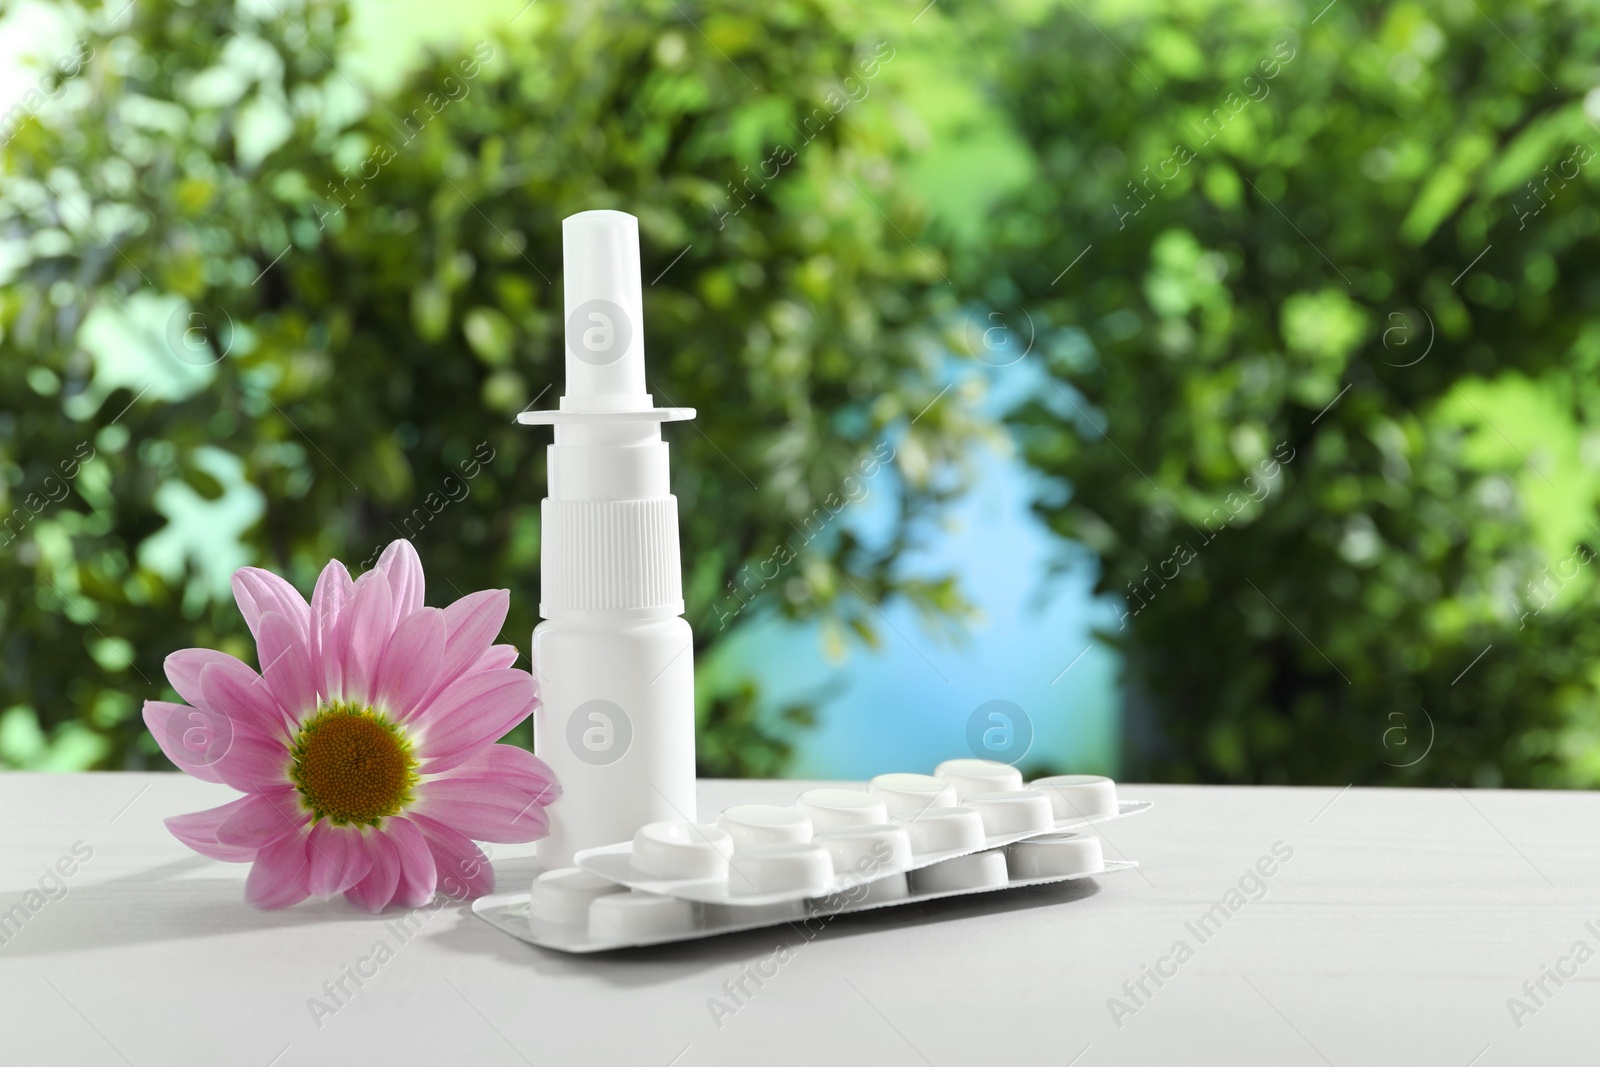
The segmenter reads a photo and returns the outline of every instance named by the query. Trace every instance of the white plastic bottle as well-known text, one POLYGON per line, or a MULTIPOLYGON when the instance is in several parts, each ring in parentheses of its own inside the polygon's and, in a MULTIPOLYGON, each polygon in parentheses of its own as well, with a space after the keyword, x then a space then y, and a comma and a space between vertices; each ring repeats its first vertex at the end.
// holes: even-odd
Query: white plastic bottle
POLYGON ((544 620, 533 633, 532 659, 542 701, 534 716, 535 750, 555 771, 563 793, 548 809, 551 831, 536 847, 544 869, 570 866, 576 850, 628 840, 646 822, 696 818, 692 634, 683 614, 676 497, 670 493, 668 447, 661 437, 661 423, 693 418, 693 409, 657 408, 646 389, 637 218, 619 211, 596 209, 563 220, 567 385, 558 410, 524 412, 518 422, 554 425, 554 443, 548 450, 549 488, 542 506, 540 615, 544 620))

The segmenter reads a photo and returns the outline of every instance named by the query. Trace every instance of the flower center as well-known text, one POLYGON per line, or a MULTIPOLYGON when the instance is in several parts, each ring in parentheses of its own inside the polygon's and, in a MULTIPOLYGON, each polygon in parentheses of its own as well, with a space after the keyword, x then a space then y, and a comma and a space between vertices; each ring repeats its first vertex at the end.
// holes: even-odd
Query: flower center
POLYGON ((381 714, 361 705, 337 703, 323 707, 303 724, 294 742, 291 776, 314 815, 336 825, 376 825, 379 820, 399 813, 412 798, 412 789, 418 781, 411 746, 402 729, 381 714))

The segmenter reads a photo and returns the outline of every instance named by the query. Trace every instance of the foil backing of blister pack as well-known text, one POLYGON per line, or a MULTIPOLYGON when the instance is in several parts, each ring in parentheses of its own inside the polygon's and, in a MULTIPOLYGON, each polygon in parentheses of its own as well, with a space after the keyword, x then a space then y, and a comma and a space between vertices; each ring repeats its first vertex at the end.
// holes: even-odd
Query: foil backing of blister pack
MULTIPOLYGON (((1138 865, 1132 861, 1105 861, 1096 869, 1077 873, 1039 877, 1009 878, 1004 885, 908 892, 905 896, 881 900, 865 899, 831 908, 804 909, 789 917, 775 916, 763 908, 731 908, 694 904, 696 918, 690 929, 633 938, 593 937, 587 927, 534 920, 528 914, 529 893, 525 892, 485 896, 473 902, 473 912, 495 928, 523 942, 568 953, 583 954, 688 941, 766 927, 823 920, 838 916, 956 897, 1071 881, 1130 870, 1138 865)), ((870 886, 861 885, 854 888, 870 890, 870 886)))

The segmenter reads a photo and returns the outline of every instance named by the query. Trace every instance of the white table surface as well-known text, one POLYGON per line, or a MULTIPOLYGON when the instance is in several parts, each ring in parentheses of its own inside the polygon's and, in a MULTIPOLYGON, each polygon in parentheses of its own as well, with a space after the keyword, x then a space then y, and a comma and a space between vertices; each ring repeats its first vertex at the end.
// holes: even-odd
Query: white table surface
MULTIPOLYGON (((837 918, 809 942, 789 926, 627 953, 574 958, 504 937, 456 903, 439 909, 404 943, 390 925, 404 910, 368 917, 336 899, 263 914, 242 903, 245 868, 192 855, 163 829, 161 818, 227 801, 233 791, 172 774, 52 775, 0 774, 0 914, 13 908, 74 845, 93 854, 0 948, 0 1065, 406 1065, 635 1064, 658 1067, 716 1064, 1076 1064, 1434 1064, 1455 1067, 1593 1061, 1600 1041, 1600 958, 1569 958, 1577 941, 1600 953, 1600 793, 1123 786, 1124 798, 1157 800, 1154 811, 1103 826, 1107 856, 1140 859, 1143 869, 1070 884, 837 918), (1279 841, 1294 854, 1202 944, 1190 927, 1279 841), (719 1027, 708 1003, 749 964, 770 957, 782 942, 793 954, 719 1027), (385 940, 393 953, 336 1011, 315 1019, 308 1001, 385 940), (1122 990, 1182 939, 1194 953, 1137 1006, 1122 990), (1521 987, 1566 956, 1564 985, 1549 980, 1537 1005, 1521 987), (1114 1022, 1110 997, 1138 1009, 1114 1022), (1535 1009, 1513 1020, 1508 997, 1535 1009)), ((702 781, 702 813, 746 801, 786 802, 814 782, 702 781)), ((530 846, 497 846, 493 858, 501 891, 522 888, 536 870, 530 846)))

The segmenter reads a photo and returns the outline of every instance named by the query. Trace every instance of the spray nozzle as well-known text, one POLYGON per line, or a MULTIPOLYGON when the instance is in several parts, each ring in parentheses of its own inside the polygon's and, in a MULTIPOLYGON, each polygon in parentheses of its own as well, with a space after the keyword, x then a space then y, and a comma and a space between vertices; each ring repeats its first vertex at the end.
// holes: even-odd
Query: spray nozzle
POLYGON ((645 386, 641 285, 637 218, 616 210, 592 210, 570 216, 563 221, 565 312, 566 387, 560 408, 571 411, 611 411, 650 408, 653 404, 645 386))
POLYGON ((643 417, 656 422, 693 418, 693 409, 656 408, 645 382, 641 273, 637 217, 625 212, 605 209, 580 212, 563 220, 563 254, 565 330, 565 388, 558 411, 525 411, 517 417, 522 424, 583 422, 585 416, 643 417))

